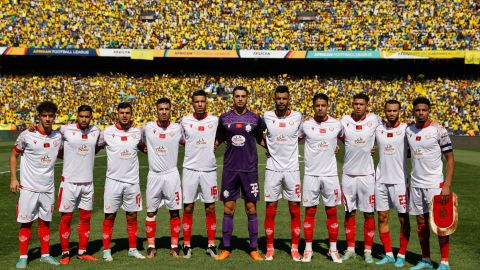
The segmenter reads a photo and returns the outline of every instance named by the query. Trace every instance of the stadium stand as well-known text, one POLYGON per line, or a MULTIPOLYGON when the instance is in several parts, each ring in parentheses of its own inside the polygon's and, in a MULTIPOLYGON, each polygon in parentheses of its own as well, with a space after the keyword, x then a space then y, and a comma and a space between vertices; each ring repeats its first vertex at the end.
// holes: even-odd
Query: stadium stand
POLYGON ((407 0, 393 1, 356 0, 348 1, 275 1, 271 0, 241 1, 200 0, 194 1, 138 1, 134 0, 116 1, 70 1, 67 6, 64 1, 27 1, 12 0, 0 2, 0 46, 39 48, 124 48, 147 49, 202 49, 309 50, 367 50, 390 49, 419 50, 480 50, 480 5, 478 1, 467 0, 440 1, 436 0, 414 1, 407 0))
POLYGON ((326 92, 332 100, 331 116, 338 117, 350 111, 351 97, 361 90, 372 97, 371 111, 382 114, 384 100, 395 98, 402 102, 402 109, 406 112, 403 117, 403 121, 410 121, 412 107, 410 102, 414 97, 422 95, 429 97, 433 104, 434 117, 442 123, 452 132, 458 134, 465 134, 469 131, 479 133, 480 80, 449 79, 444 77, 433 79, 420 76, 394 77, 385 79, 371 78, 367 76, 347 77, 335 76, 329 77, 292 75, 266 76, 256 76, 189 74, 172 74, 134 75, 130 73, 100 73, 92 75, 73 74, 45 75, 13 75, 3 74, 0 78, 0 118, 3 124, 14 124, 20 127, 33 120, 35 104, 46 99, 51 99, 59 105, 58 123, 65 123, 74 120, 76 107, 89 100, 94 101, 93 106, 95 111, 94 116, 96 124, 102 126, 113 123, 116 104, 121 101, 130 101, 135 104, 135 120, 138 126, 155 117, 153 104, 160 96, 167 96, 174 101, 174 117, 177 121, 184 115, 190 113, 189 94, 195 90, 204 89, 209 93, 210 103, 209 112, 218 116, 232 105, 230 93, 235 85, 246 85, 252 94, 250 109, 260 114, 273 107, 273 87, 279 84, 286 84, 292 91, 292 107, 305 114, 311 114, 310 102, 314 93, 326 92))

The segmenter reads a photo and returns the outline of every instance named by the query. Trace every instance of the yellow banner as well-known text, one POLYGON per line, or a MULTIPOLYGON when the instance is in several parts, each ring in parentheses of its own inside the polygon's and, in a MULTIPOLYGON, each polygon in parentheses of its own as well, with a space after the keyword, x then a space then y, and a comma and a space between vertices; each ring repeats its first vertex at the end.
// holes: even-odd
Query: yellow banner
POLYGON ((133 49, 131 52, 131 59, 140 60, 153 60, 154 58, 154 50, 140 49, 133 49))
POLYGON ((13 124, 0 124, 0 130, 6 130, 13 131, 17 129, 15 125, 13 124))
POLYGON ((184 58, 239 58, 236 50, 168 50, 165 57, 184 58))
POLYGON ((480 51, 466 51, 465 54, 465 64, 474 64, 479 65, 480 63, 480 51))
POLYGON ((391 59, 412 59, 419 58, 442 59, 464 58, 466 51, 455 50, 449 51, 446 50, 442 51, 408 51, 404 50, 392 51, 382 50, 380 54, 382 58, 391 59))

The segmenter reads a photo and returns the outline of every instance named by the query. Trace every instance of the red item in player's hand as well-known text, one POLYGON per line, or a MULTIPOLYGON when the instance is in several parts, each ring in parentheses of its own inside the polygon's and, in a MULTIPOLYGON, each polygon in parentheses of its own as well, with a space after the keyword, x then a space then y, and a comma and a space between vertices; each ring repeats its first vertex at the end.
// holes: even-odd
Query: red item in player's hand
POLYGON ((443 204, 442 201, 443 195, 437 195, 433 197, 430 203, 430 210, 431 216, 430 221, 430 225, 434 233, 440 236, 446 236, 452 234, 456 230, 458 222, 458 212, 457 205, 458 207, 457 197, 455 193, 451 192, 448 199, 447 203, 443 204))

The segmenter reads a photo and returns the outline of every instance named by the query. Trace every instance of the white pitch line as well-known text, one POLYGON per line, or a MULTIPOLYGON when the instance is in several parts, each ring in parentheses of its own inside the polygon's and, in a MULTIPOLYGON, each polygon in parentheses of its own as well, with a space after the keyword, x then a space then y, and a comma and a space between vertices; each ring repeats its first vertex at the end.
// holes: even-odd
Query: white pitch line
MULTIPOLYGON (((58 166, 63 164, 63 161, 60 161, 56 163, 55 166, 56 167, 60 167, 58 166)), ((10 173, 10 170, 6 171, 0 172, 0 175, 8 173, 10 173)), ((106 157, 106 155, 99 155, 95 156, 95 158, 104 157, 106 157)), ((17 169, 18 172, 21 169, 17 169)))

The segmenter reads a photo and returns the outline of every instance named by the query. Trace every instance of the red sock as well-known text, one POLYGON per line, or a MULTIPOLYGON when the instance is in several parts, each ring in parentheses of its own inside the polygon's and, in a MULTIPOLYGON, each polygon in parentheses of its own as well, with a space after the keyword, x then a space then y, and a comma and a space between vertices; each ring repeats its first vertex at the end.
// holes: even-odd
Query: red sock
POLYGON ((418 224, 417 230, 419 241, 421 246, 422 254, 422 258, 430 258, 430 249, 429 242, 430 232, 427 224, 423 223, 422 224, 418 224))
POLYGON ((405 255, 407 250, 410 235, 410 231, 409 230, 407 231, 400 231, 400 243, 399 254, 405 255))
POLYGON ((178 238, 179 240, 180 231, 181 221, 179 217, 175 217, 170 219, 170 224, 171 242, 171 246, 178 246, 178 238))
POLYGON ((339 229, 337 214, 337 210, 336 206, 330 207, 325 206, 325 209, 327 217, 326 222, 329 239, 329 242, 337 242, 338 236, 338 227, 339 229))
POLYGON ((304 232, 305 242, 309 243, 313 242, 313 238, 315 225, 315 217, 317 209, 317 208, 318 207, 315 206, 311 207, 307 207, 305 211, 304 224, 304 232))
POLYGON ((48 254, 49 254, 50 231, 50 223, 49 221, 45 221, 39 218, 38 221, 39 225, 38 230, 38 236, 40 240, 41 251, 41 255, 48 254))
POLYGON ((275 218, 277 211, 277 207, 273 204, 271 204, 266 207, 266 214, 264 226, 265 226, 265 233, 266 237, 267 249, 269 246, 273 247, 274 236, 275 228, 275 218))
POLYGON ((70 226, 73 213, 62 213, 61 216, 59 227, 60 240, 61 244, 62 252, 68 252, 69 250, 69 240, 71 232, 71 228, 70 226))
POLYGON ((209 245, 213 245, 215 244, 216 228, 216 213, 214 212, 207 212, 206 215, 206 228, 207 232, 208 242, 209 245))
POLYGON ((374 236, 375 228, 375 220, 373 216, 372 217, 366 218, 365 217, 364 226, 364 249, 367 250, 371 250, 373 245, 374 236))
POLYGON ((110 244, 112 237, 113 230, 114 224, 114 219, 104 219, 102 231, 103 231, 103 246, 104 250, 109 250, 110 248, 110 244))
POLYGON ((80 218, 78 226, 79 247, 77 248, 80 250, 86 250, 87 248, 89 238, 90 230, 91 210, 86 210, 80 209, 79 212, 79 218, 80 218))
POLYGON ((136 217, 135 218, 128 215, 127 216, 127 229, 129 244, 129 248, 136 248, 137 237, 138 229, 138 223, 136 217))
POLYGON ((381 241, 384 246, 385 253, 392 252, 392 247, 391 243, 390 232, 388 231, 389 232, 380 233, 380 237, 381 241))
POLYGON ((294 245, 298 246, 300 240, 301 224, 300 209, 300 205, 289 205, 289 207, 291 218, 291 232, 292 246, 294 245))
POLYGON ((349 214, 347 213, 345 216, 345 220, 344 224, 345 230, 346 235, 347 247, 355 247, 355 242, 356 226, 355 215, 349 214))
POLYGON ((184 241, 184 245, 189 246, 190 246, 191 236, 192 222, 193 224, 193 217, 192 213, 189 213, 183 212, 183 218, 182 216, 183 224, 183 231, 184 241))
POLYGON ((448 262, 449 254, 449 236, 440 236, 438 237, 440 249, 441 255, 441 261, 443 261, 448 262))
POLYGON ((156 224, 156 220, 148 220, 151 218, 147 217, 147 219, 145 223, 146 229, 146 234, 148 245, 154 247, 155 245, 156 224))
POLYGON ((30 223, 21 223, 21 226, 19 232, 19 246, 20 256, 24 256, 28 255, 28 247, 31 236, 31 231, 32 231, 31 227, 33 222, 28 222, 30 223))

